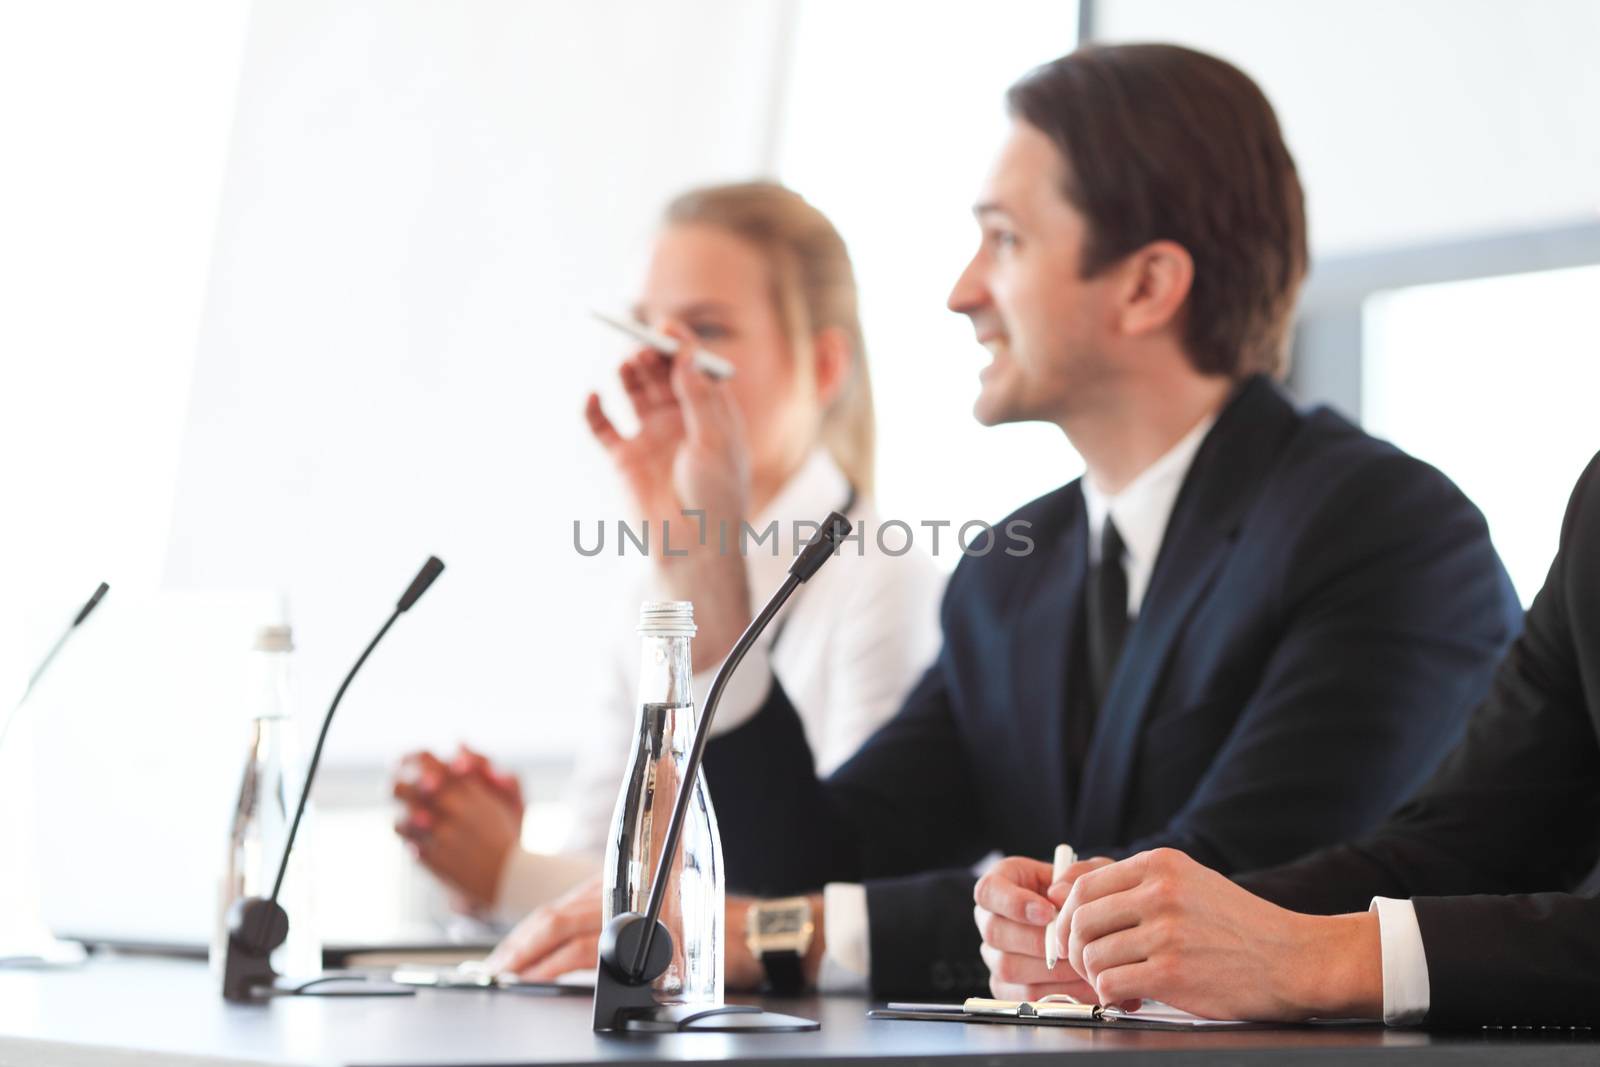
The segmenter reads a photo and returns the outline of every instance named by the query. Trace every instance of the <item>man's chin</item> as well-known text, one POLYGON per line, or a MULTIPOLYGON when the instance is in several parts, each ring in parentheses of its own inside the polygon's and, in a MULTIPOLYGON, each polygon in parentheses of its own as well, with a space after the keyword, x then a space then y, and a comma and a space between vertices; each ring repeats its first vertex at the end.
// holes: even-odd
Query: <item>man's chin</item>
POLYGON ((984 397, 980 396, 975 402, 972 410, 973 416, 980 425, 987 427, 992 427, 1000 423, 984 397))
POLYGON ((984 389, 979 395, 973 406, 973 414, 976 421, 987 428, 1018 421, 1020 417, 1016 409, 1017 405, 1013 401, 996 390, 984 389))

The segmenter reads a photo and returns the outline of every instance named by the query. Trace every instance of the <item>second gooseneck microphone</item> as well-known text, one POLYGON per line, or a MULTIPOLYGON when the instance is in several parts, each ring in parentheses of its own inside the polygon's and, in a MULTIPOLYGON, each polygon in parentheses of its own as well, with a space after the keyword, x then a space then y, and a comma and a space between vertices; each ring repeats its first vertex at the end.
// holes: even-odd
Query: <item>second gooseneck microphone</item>
POLYGON ((398 602, 394 610, 353 666, 338 689, 322 724, 307 772, 295 815, 290 827, 269 901, 276 903, 286 874, 297 833, 304 814, 333 716, 351 682, 378 644, 400 616, 412 607, 444 569, 443 562, 431 554, 398 602))
POLYGON ((333 716, 352 680, 399 617, 412 607, 444 569, 444 563, 431 555, 398 601, 397 606, 342 681, 325 716, 308 768, 269 898, 249 897, 236 902, 229 917, 229 934, 223 978, 224 999, 235 1002, 255 1002, 264 988, 270 987, 276 977, 269 956, 288 936, 288 916, 277 902, 313 785, 333 716))
POLYGON ((48 651, 29 677, 20 696, 4 720, 0 722, 0 743, 2 745, 14 719, 28 701, 39 682, 47 672, 57 656, 71 637, 82 625, 99 604, 109 590, 109 584, 100 581, 96 590, 77 613, 73 620, 48 651))

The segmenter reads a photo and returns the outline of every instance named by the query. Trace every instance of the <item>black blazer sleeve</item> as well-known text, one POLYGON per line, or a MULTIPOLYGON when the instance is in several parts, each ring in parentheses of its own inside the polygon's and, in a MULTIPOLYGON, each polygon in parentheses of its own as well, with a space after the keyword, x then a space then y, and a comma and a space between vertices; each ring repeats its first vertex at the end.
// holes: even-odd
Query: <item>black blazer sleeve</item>
POLYGON ((1555 562, 1465 739, 1418 796, 1362 843, 1329 849, 1291 865, 1242 877, 1244 886, 1288 908, 1323 913, 1364 909, 1373 895, 1413 897, 1423 939, 1430 981, 1430 1027, 1503 1023, 1600 1024, 1600 901, 1550 890, 1570 890, 1600 858, 1600 746, 1595 735, 1600 696, 1593 686, 1600 664, 1596 609, 1600 594, 1600 494, 1598 457, 1575 489, 1555 562), (1580 634, 1573 624, 1579 614, 1589 627, 1580 634))
POLYGON ((981 938, 974 921, 974 890, 976 879, 970 867, 867 881, 866 886, 871 961, 870 988, 876 998, 933 996, 960 1000, 970 995, 989 995, 989 973, 980 955, 981 938))
POLYGON ((832 881, 865 882, 872 990, 875 994, 983 992, 988 982, 972 917, 974 877, 969 869, 937 869, 954 864, 971 865, 984 852, 965 756, 949 710, 944 676, 937 662, 916 686, 897 715, 825 783, 818 780, 798 715, 778 682, 751 721, 708 744, 705 772, 721 828, 730 890, 768 896, 813 892, 832 881))
POLYGON ((963 747, 950 714, 942 662, 936 661, 908 696, 900 711, 824 784, 818 780, 799 719, 782 687, 775 679, 764 704, 751 721, 708 744, 705 772, 722 831, 729 888, 765 894, 809 892, 831 881, 857 882, 974 861, 981 856, 979 821, 970 800, 975 791, 963 747))
POLYGON ((1289 561, 1283 597, 1289 629, 1261 642, 1270 651, 1256 689, 1186 804, 1158 831, 1131 840, 1079 843, 1080 852, 1120 857, 1153 847, 1173 846, 1226 873, 1287 862, 1326 842, 1348 839, 1375 826, 1423 782, 1463 729, 1463 712, 1486 687, 1491 662, 1518 627, 1515 601, 1477 511, 1459 491, 1430 468, 1396 452, 1347 472, 1342 485, 1327 495, 1308 536, 1289 561))

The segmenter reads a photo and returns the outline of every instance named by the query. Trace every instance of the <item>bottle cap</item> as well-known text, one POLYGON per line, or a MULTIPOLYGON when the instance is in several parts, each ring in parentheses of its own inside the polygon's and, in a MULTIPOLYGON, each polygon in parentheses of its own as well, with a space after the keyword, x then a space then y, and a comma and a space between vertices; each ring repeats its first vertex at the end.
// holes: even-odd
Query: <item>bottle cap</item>
POLYGON ((292 652, 293 648, 291 627, 283 624, 261 626, 257 631, 254 645, 255 651, 266 652, 292 652))
POLYGON ((693 620, 693 603, 688 601, 674 601, 656 602, 646 601, 641 606, 637 632, 643 637, 693 637, 697 631, 693 620))

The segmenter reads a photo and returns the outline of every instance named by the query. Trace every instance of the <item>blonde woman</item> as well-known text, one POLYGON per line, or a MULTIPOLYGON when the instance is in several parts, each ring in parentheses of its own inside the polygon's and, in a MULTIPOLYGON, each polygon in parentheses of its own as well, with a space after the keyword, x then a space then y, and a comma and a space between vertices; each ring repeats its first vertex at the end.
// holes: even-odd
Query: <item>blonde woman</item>
MULTIPOLYGON (((780 583, 795 552, 795 527, 840 509, 866 528, 861 557, 825 567, 793 600, 782 625, 767 632, 765 655, 753 654, 723 697, 716 731, 734 730, 756 710, 774 674, 791 694, 821 774, 841 765, 894 711, 938 650, 937 602, 943 584, 930 559, 919 551, 889 557, 875 544, 872 396, 852 268, 845 245, 830 222, 800 196, 777 184, 758 182, 697 189, 675 199, 665 211, 635 312, 640 321, 732 362, 735 376, 722 383, 648 348, 637 351, 618 372, 640 426, 635 436, 623 437, 593 394, 584 411, 592 436, 611 458, 639 514, 649 517, 658 547, 661 521, 672 520, 675 552, 689 526, 681 512, 702 509, 707 531, 778 528, 776 551, 770 539, 722 552, 714 533, 681 557, 653 553, 651 586, 641 598, 691 600, 695 607, 698 699, 759 603, 780 583)), ((631 641, 620 645, 568 794, 574 812, 566 848, 559 854, 528 853, 519 846, 522 801, 516 781, 465 747, 448 763, 424 753, 410 758, 394 789, 406 810, 397 828, 463 909, 508 922, 594 878, 631 741, 637 649, 631 641)))

